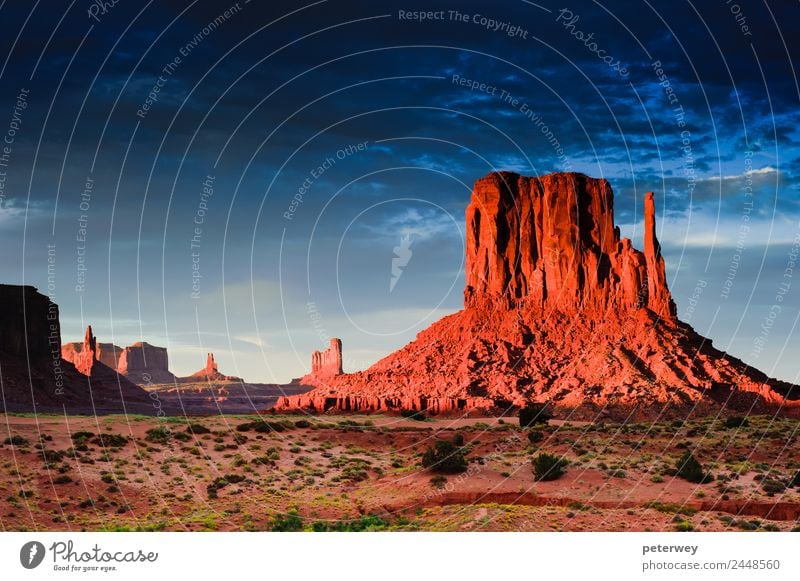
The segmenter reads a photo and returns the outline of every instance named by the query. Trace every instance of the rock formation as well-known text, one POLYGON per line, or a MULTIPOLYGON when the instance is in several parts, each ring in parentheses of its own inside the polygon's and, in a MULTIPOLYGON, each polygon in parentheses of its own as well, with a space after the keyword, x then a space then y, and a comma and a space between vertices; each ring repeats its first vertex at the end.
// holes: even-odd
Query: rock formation
POLYGON ((146 342, 137 342, 121 351, 118 361, 118 371, 136 383, 141 385, 166 383, 175 382, 175 377, 169 370, 167 348, 154 346, 146 342))
POLYGON ((203 381, 220 382, 243 382, 242 378, 222 374, 218 369, 218 365, 215 360, 213 353, 207 353, 206 364, 204 368, 196 372, 189 377, 181 378, 180 381, 185 382, 194 382, 199 380, 203 381))
POLYGON ((715 348, 688 325, 679 321, 666 281, 665 265, 656 235, 654 194, 646 194, 644 253, 634 249, 629 239, 622 239, 614 222, 613 194, 607 181, 573 173, 556 173, 533 179, 502 171, 477 180, 467 212, 465 308, 422 331, 413 342, 362 372, 317 378, 316 389, 303 396, 281 398, 276 409, 375 411, 403 408, 445 412, 523 405, 527 401, 552 401, 560 410, 579 415, 639 412, 686 414, 688 410, 702 412, 725 407, 749 411, 781 409, 800 413, 800 387, 774 380, 715 348))
POLYGON ((69 411, 87 413, 135 411, 142 413, 155 413, 146 393, 95 359, 96 342, 89 327, 84 338, 85 351, 78 359, 80 370, 68 360, 62 357, 60 326, 58 306, 31 286, 0 285, 0 304, 4 305, 0 312, 0 384, 3 396, 0 400, 7 411, 69 411))
MULTIPOLYGON (((95 360, 99 361, 111 369, 117 370, 119 357, 122 350, 121 348, 111 343, 106 343, 96 342, 95 347, 95 360)), ((81 354, 85 348, 86 340, 82 342, 76 342, 66 343, 62 345, 62 357, 67 360, 78 366, 77 362, 82 358, 81 354)))
POLYGON ((80 349, 69 349, 66 345, 62 347, 62 357, 67 360, 73 363, 78 371, 84 375, 91 376, 94 364, 97 359, 97 344, 96 339, 93 334, 91 325, 88 325, 86 330, 83 342, 79 344, 80 349))
POLYGON ((327 377, 339 375, 343 374, 342 349, 342 341, 337 338, 331 338, 329 348, 324 351, 315 351, 312 355, 312 374, 319 377, 327 377))

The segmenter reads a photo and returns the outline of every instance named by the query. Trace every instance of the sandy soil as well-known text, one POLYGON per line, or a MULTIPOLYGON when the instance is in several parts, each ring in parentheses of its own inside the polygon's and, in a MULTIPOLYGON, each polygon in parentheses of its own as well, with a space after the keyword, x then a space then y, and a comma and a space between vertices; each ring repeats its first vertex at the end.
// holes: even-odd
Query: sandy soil
POLYGON ((0 529, 5 530, 352 530, 581 530, 585 531, 654 530, 793 530, 800 524, 800 488, 785 487, 800 470, 800 421, 751 416, 748 427, 731 429, 714 419, 677 423, 610 425, 562 423, 544 428, 542 440, 532 445, 512 419, 480 418, 415 420, 388 416, 262 416, 273 426, 241 431, 258 416, 223 416, 180 418, 0 415, 0 482, 0 529), (438 475, 421 467, 421 454, 438 439, 452 440, 462 436, 467 469, 461 474, 438 475), (674 476, 675 461, 689 448, 715 480, 696 485, 674 476), (551 482, 536 482, 530 460, 544 451, 569 461, 563 476, 551 482), (205 427, 206 433, 187 431, 187 422, 205 427))

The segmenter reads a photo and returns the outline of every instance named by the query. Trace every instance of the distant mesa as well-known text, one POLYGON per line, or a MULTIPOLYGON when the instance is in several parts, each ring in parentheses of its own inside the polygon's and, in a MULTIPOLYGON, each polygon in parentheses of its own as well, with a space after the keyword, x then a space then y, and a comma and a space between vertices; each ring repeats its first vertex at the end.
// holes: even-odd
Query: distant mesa
POLYGON ((123 349, 111 343, 96 343, 89 325, 83 342, 66 343, 62 348, 62 357, 76 365, 79 370, 84 370, 96 360, 123 375, 135 383, 142 385, 168 383, 174 382, 176 378, 169 370, 167 348, 154 346, 144 342, 137 342, 130 346, 123 349))
POLYGON ((181 378, 180 381, 184 382, 199 381, 197 380, 206 381, 235 382, 243 382, 243 379, 238 377, 225 375, 219 372, 218 365, 215 360, 213 353, 207 353, 206 364, 204 368, 196 372, 189 377, 181 378))
POLYGON ((134 411, 138 413, 155 413, 146 392, 96 359, 98 346, 89 327, 79 351, 71 352, 77 362, 77 366, 62 355, 60 322, 58 306, 32 286, 0 285, 0 361, 0 374, 5 411, 67 411, 85 413, 100 413, 134 411))
POLYGON ((614 196, 608 181, 574 173, 555 173, 540 177, 526 177, 510 172, 497 172, 476 181, 466 213, 466 281, 463 310, 445 317, 420 333, 414 341, 362 372, 342 375, 340 366, 321 381, 324 371, 335 368, 336 349, 314 354, 311 374, 302 379, 317 387, 306 395, 282 398, 276 406, 278 410, 349 411, 426 410, 431 413, 482 411, 547 401, 573 417, 636 413, 640 415, 706 413, 724 408, 753 412, 776 411, 800 414, 800 387, 776 380, 713 347, 711 341, 697 334, 692 327, 678 320, 666 279, 665 264, 656 235, 654 194, 647 193, 644 200, 644 251, 637 251, 614 223, 614 196))
POLYGON ((167 348, 155 346, 145 342, 137 342, 121 351, 118 366, 118 371, 138 384, 158 384, 174 382, 176 378, 169 370, 169 361, 167 348))

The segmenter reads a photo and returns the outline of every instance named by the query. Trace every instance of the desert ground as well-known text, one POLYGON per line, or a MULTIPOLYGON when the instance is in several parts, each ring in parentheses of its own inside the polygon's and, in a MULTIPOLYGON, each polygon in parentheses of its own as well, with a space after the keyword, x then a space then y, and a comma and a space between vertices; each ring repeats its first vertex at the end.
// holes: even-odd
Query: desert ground
POLYGON ((800 531, 800 421, 751 416, 743 423, 720 418, 624 424, 552 421, 531 431, 521 429, 516 418, 410 418, 386 416, 327 416, 277 415, 270 414, 193 417, 85 416, 6 414, 0 421, 0 529, 6 531, 34 530, 173 531, 347 531, 370 530, 421 531, 800 531), (452 442, 465 463, 458 473, 446 473, 422 466, 426 450, 438 441, 452 442), (563 475, 553 481, 537 481, 531 461, 544 452, 567 460, 563 475), (707 472, 706 483, 693 483, 676 476, 676 460, 689 449, 707 472))

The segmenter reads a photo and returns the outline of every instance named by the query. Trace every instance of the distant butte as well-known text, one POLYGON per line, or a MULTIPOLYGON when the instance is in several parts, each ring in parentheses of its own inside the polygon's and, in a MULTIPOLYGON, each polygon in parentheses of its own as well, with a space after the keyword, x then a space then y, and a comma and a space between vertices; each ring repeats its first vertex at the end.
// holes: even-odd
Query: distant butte
POLYGON ((215 360, 213 353, 207 353, 206 364, 204 368, 187 377, 179 379, 181 382, 204 381, 235 382, 243 382, 243 379, 238 377, 225 375, 219 372, 218 365, 215 360))
POLYGON ((540 177, 525 177, 509 172, 492 173, 476 182, 466 214, 466 271, 465 308, 436 322, 417 336, 416 340, 362 372, 350 374, 326 374, 321 382, 317 361, 330 360, 315 353, 311 378, 317 388, 305 395, 281 398, 277 410, 303 409, 319 413, 328 410, 365 412, 410 409, 439 413, 484 411, 532 402, 552 402, 560 413, 572 413, 574 417, 635 413, 639 415, 707 413, 724 408, 752 412, 800 413, 800 387, 778 381, 718 350, 679 319, 666 280, 665 264, 656 235, 654 194, 647 193, 644 200, 644 252, 637 251, 615 226, 612 189, 607 181, 575 173, 555 173, 540 177))

